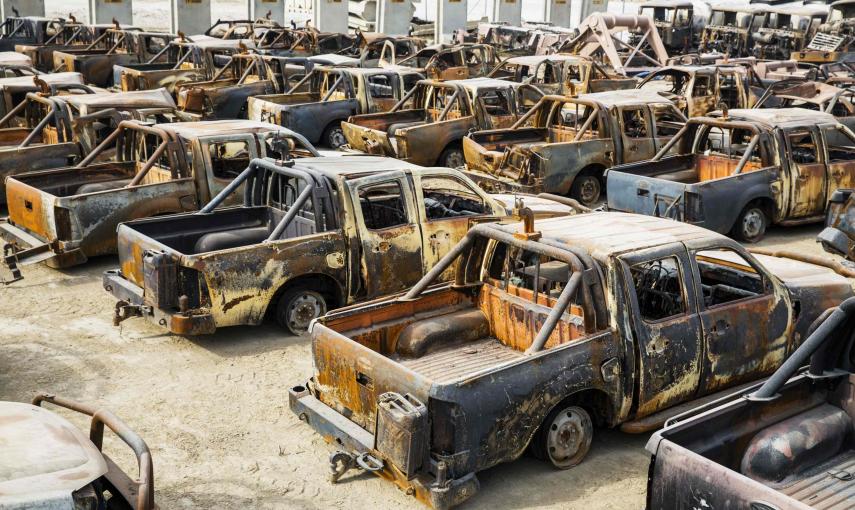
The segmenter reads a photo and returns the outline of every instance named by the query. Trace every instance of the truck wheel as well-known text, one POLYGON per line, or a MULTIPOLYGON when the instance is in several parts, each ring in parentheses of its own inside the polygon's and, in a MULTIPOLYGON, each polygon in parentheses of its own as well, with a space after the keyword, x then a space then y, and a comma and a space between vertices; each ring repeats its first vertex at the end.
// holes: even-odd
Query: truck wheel
POLYGON ((591 174, 581 174, 575 178, 570 190, 570 196, 586 206, 593 206, 600 198, 602 187, 601 181, 597 175, 591 174))
POLYGON ((347 143, 343 130, 339 122, 335 122, 326 128, 323 136, 325 144, 332 149, 337 149, 347 143))
POLYGON ((733 236, 739 240, 748 243, 753 243, 758 241, 764 237, 768 222, 767 215, 761 206, 757 204, 749 204, 743 210, 738 217, 733 227, 732 232, 733 236))
POLYGON ((558 406, 551 412, 543 423, 536 438, 535 451, 536 456, 549 461, 558 469, 568 469, 577 465, 583 460, 589 451, 593 435, 593 427, 591 417, 585 409, 572 405, 558 406))
POLYGON ((449 168, 457 168, 465 166, 465 158, 462 149, 458 147, 448 147, 440 155, 438 163, 441 166, 449 168))
POLYGON ((322 294, 304 287, 295 287, 288 290, 281 296, 277 305, 276 314, 277 322, 291 333, 295 335, 299 335, 307 331, 311 321, 325 314, 327 310, 327 300, 322 294))

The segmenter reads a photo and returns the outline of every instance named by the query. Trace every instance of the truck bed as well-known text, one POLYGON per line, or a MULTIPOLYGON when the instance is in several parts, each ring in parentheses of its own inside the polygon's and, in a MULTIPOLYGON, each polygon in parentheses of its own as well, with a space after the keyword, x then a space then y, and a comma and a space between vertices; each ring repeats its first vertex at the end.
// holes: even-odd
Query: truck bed
POLYGON ((523 357, 523 353, 509 348, 494 337, 488 337, 463 345, 442 350, 414 359, 401 359, 400 363, 411 370, 439 384, 449 383, 470 374, 523 357))
MULTIPOLYGON (((91 165, 84 169, 80 169, 72 167, 54 170, 49 170, 17 175, 14 179, 40 191, 58 197, 65 197, 87 192, 84 186, 91 185, 98 185, 98 189, 102 191, 113 188, 119 188, 128 184, 135 174, 135 162, 125 162, 121 163, 107 163, 91 165)), ((87 187, 93 191, 91 186, 87 187)))

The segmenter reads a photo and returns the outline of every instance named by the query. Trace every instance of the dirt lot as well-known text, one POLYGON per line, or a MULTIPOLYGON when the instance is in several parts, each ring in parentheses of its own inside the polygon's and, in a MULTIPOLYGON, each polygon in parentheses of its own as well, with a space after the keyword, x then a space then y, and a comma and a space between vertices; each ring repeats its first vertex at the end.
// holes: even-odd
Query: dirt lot
MULTIPOLYGON (((333 450, 288 411, 287 388, 303 381, 312 373, 308 338, 285 336, 275 325, 224 330, 213 336, 193 339, 168 335, 141 319, 132 319, 115 329, 111 322, 113 299, 100 288, 100 273, 116 264, 111 256, 67 272, 40 267, 25 268, 26 279, 0 291, 0 400, 26 401, 40 389, 110 407, 145 438, 153 452, 158 503, 163 508, 420 508, 419 504, 385 482, 368 475, 349 476, 337 485, 329 485, 327 457, 333 450)), ((648 458, 643 448, 648 436, 632 436, 613 431, 598 431, 590 456, 582 466, 560 473, 529 457, 481 473, 482 492, 464 508, 543 508, 632 509, 643 508, 648 458)), ((822 253, 813 241, 819 226, 773 231, 764 245, 822 253)), ((120 452, 119 461, 130 468, 133 460, 114 441, 107 444, 107 452, 120 452)))

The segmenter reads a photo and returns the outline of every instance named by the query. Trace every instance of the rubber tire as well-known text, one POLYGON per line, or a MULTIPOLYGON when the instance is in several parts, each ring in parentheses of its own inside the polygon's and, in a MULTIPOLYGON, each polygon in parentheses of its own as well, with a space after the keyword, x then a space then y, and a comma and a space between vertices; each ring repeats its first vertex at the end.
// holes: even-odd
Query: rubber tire
POLYGON ((582 462, 589 452, 593 437, 593 423, 589 414, 586 410, 578 406, 571 404, 562 404, 552 410, 540 426, 533 439, 531 450, 535 457, 541 460, 548 461, 557 469, 565 470, 574 467, 582 462), (560 414, 571 410, 580 414, 581 416, 586 435, 582 445, 578 451, 569 462, 557 463, 550 455, 548 449, 548 438, 549 430, 553 423, 560 414))
POLYGON ((329 298, 322 293, 304 286, 296 286, 286 290, 280 297, 276 305, 275 316, 278 324, 292 334, 296 336, 302 335, 308 329, 303 329, 290 323, 288 319, 288 310, 294 300, 306 294, 308 294, 317 299, 322 303, 321 311, 315 318, 324 315, 329 309, 329 298))
POLYGON ((732 236, 738 240, 745 243, 755 243, 761 240, 764 236, 769 224, 769 219, 765 211, 759 204, 753 203, 749 203, 740 213, 731 230, 732 236), (753 235, 746 233, 743 228, 743 224, 746 218, 749 214, 759 214, 758 218, 762 221, 759 228, 759 232, 753 235))
POLYGON ((325 129, 323 135, 323 141, 326 146, 332 150, 336 150, 347 143, 347 141, 344 135, 340 122, 334 122, 325 129), (337 138, 341 143, 336 142, 337 138))
POLYGON ((462 148, 455 146, 445 148, 440 155, 437 162, 439 166, 450 168, 459 168, 465 165, 465 157, 462 148), (457 159, 461 163, 458 165, 454 165, 453 159, 457 159))
POLYGON ((578 201, 584 205, 590 207, 596 204, 602 196, 602 181, 596 174, 580 174, 574 179, 569 193, 570 197, 578 201), (595 186, 596 194, 592 199, 586 200, 582 196, 584 188, 589 183, 593 186, 595 186))

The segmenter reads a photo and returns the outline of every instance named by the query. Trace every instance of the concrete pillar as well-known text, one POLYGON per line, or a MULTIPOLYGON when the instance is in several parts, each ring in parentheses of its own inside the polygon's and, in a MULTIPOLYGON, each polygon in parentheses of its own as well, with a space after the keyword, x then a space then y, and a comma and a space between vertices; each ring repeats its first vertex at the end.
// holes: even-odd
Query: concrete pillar
POLYGON ((545 21, 559 27, 572 28, 571 8, 571 4, 570 0, 546 0, 546 6, 545 21))
POLYGON ((415 8, 412 0, 377 0, 377 18, 376 31, 389 35, 408 35, 411 22, 415 8))
POLYGON ((212 23, 211 5, 210 0, 171 0, 171 32, 176 34, 179 30, 188 36, 202 34, 211 27, 212 23))
POLYGON ((131 25, 133 21, 132 8, 132 0, 89 0, 90 21, 95 24, 108 24, 112 23, 114 19, 118 21, 122 24, 131 25))
POLYGON ((520 26, 522 21, 521 15, 522 11, 522 0, 494 0, 492 17, 492 21, 497 22, 505 22, 514 26, 520 26))
POLYGON ((44 4, 44 0, 2 0, 2 4, 0 4, 2 11, 1 15, 3 20, 14 15, 15 10, 17 10, 20 16, 44 16, 45 12, 44 4))
POLYGON ((458 29, 465 29, 468 14, 467 9, 467 0, 437 0, 437 13, 436 17, 434 38, 436 43, 446 42, 450 42, 453 36, 454 31, 458 29))
POLYGON ((348 32, 348 15, 349 5, 348 0, 312 0, 312 25, 322 32, 348 32))
POLYGON ((283 0, 250 0, 250 19, 254 20, 266 17, 269 11, 271 14, 270 19, 277 21, 280 25, 284 25, 285 19, 285 9, 283 0))

